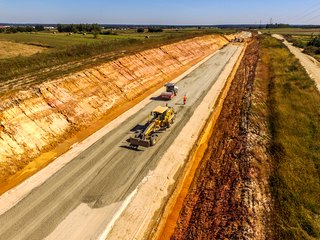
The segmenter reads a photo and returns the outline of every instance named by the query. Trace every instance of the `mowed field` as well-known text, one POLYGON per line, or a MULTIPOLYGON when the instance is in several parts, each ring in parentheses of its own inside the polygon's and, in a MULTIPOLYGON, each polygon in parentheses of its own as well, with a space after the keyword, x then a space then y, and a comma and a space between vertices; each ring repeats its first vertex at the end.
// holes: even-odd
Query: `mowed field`
POLYGON ((21 43, 17 43, 8 41, 4 41, 0 40, 0 59, 11 58, 11 57, 22 56, 29 56, 43 51, 47 49, 48 48, 38 46, 34 46, 21 43))

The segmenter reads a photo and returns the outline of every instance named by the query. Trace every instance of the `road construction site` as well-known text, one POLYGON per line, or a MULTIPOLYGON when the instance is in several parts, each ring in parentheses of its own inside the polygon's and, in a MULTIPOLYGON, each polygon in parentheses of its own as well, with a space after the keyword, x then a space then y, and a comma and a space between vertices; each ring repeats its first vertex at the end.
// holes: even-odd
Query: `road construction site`
MULTIPOLYGON (((73 145, 83 140, 91 134, 108 123, 117 116, 124 112, 171 80, 189 69, 203 59, 216 51, 229 42, 227 36, 211 35, 191 39, 147 50, 131 55, 122 57, 78 72, 60 76, 56 79, 50 79, 43 83, 36 85, 28 75, 20 79, 4 82, 1 89, 0 113, 1 118, 0 135, 0 193, 2 193, 34 173, 65 152, 73 145)), ((63 72, 59 68, 43 70, 51 72, 63 72)))
POLYGON ((183 76, 176 80, 179 90, 178 95, 168 102, 157 99, 163 89, 156 92, 120 116, 84 141, 73 146, 69 152, 57 159, 50 165, 21 184, 7 192, 0 197, 1 206, 0 213, 0 239, 81 239, 114 238, 123 239, 123 235, 128 236, 142 238, 150 228, 161 211, 164 203, 171 193, 175 181, 178 177, 193 146, 196 142, 201 130, 212 111, 219 96, 242 51, 243 43, 229 44, 217 51, 214 47, 211 52, 214 52, 183 76), (126 140, 134 135, 134 129, 147 121, 149 113, 159 105, 163 107, 167 104, 175 109, 176 117, 171 127, 158 133, 159 137, 157 143, 153 147, 132 149, 126 140), (152 192, 143 192, 144 187, 148 189, 148 179, 152 178, 155 172, 157 177, 171 178, 166 184, 159 186, 151 185, 152 192), (183 157, 172 169, 166 168, 168 150, 183 157), (143 219, 135 218, 141 214, 135 204, 142 206, 150 206, 143 219), (130 219, 138 224, 123 231, 123 224, 127 226, 128 214, 130 219), (183 104, 183 95, 187 95, 187 104, 183 104), (164 193, 155 198, 157 191, 164 193), (168 169, 173 172, 166 175, 168 169), (178 143, 177 136, 181 136, 178 143))

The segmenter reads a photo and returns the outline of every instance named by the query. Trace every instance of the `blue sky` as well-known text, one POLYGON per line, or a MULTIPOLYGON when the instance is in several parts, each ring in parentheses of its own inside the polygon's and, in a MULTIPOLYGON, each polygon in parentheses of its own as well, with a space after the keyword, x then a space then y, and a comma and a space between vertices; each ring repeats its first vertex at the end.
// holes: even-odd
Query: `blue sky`
POLYGON ((262 0, 264 1, 255 0, 176 0, 88 0, 0 0, 0 22, 21 23, 94 23, 117 24, 227 24, 242 23, 253 24, 261 22, 266 24, 272 18, 273 22, 299 24, 320 24, 320 0, 262 0))

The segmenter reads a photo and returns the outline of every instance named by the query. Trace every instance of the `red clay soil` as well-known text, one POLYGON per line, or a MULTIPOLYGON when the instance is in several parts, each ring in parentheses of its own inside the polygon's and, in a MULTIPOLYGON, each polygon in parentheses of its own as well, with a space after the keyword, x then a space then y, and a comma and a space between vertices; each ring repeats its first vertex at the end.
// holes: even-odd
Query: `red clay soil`
POLYGON ((251 138, 250 131, 250 113, 254 80, 259 57, 259 44, 255 39, 248 47, 242 62, 237 72, 210 140, 208 148, 196 174, 185 201, 173 235, 171 239, 267 239, 268 208, 269 204, 268 200, 267 181, 260 183, 259 178, 264 170, 259 165, 261 158, 253 156, 252 145, 257 143, 256 138, 251 138))

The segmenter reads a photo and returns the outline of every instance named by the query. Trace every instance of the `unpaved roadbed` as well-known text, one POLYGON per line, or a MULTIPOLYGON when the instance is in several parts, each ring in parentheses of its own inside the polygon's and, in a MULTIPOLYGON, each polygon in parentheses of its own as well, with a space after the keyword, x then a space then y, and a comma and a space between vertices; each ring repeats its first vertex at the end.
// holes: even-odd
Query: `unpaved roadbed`
POLYGON ((122 214, 106 239, 148 239, 152 229, 157 225, 158 219, 161 215, 162 209, 173 191, 173 187, 177 180, 185 163, 205 124, 212 111, 220 93, 223 88, 228 77, 241 53, 242 47, 240 47, 227 64, 216 83, 214 84, 201 103, 194 111, 193 115, 187 123, 162 157, 156 169, 148 174, 143 183, 139 186, 137 194, 122 214))

